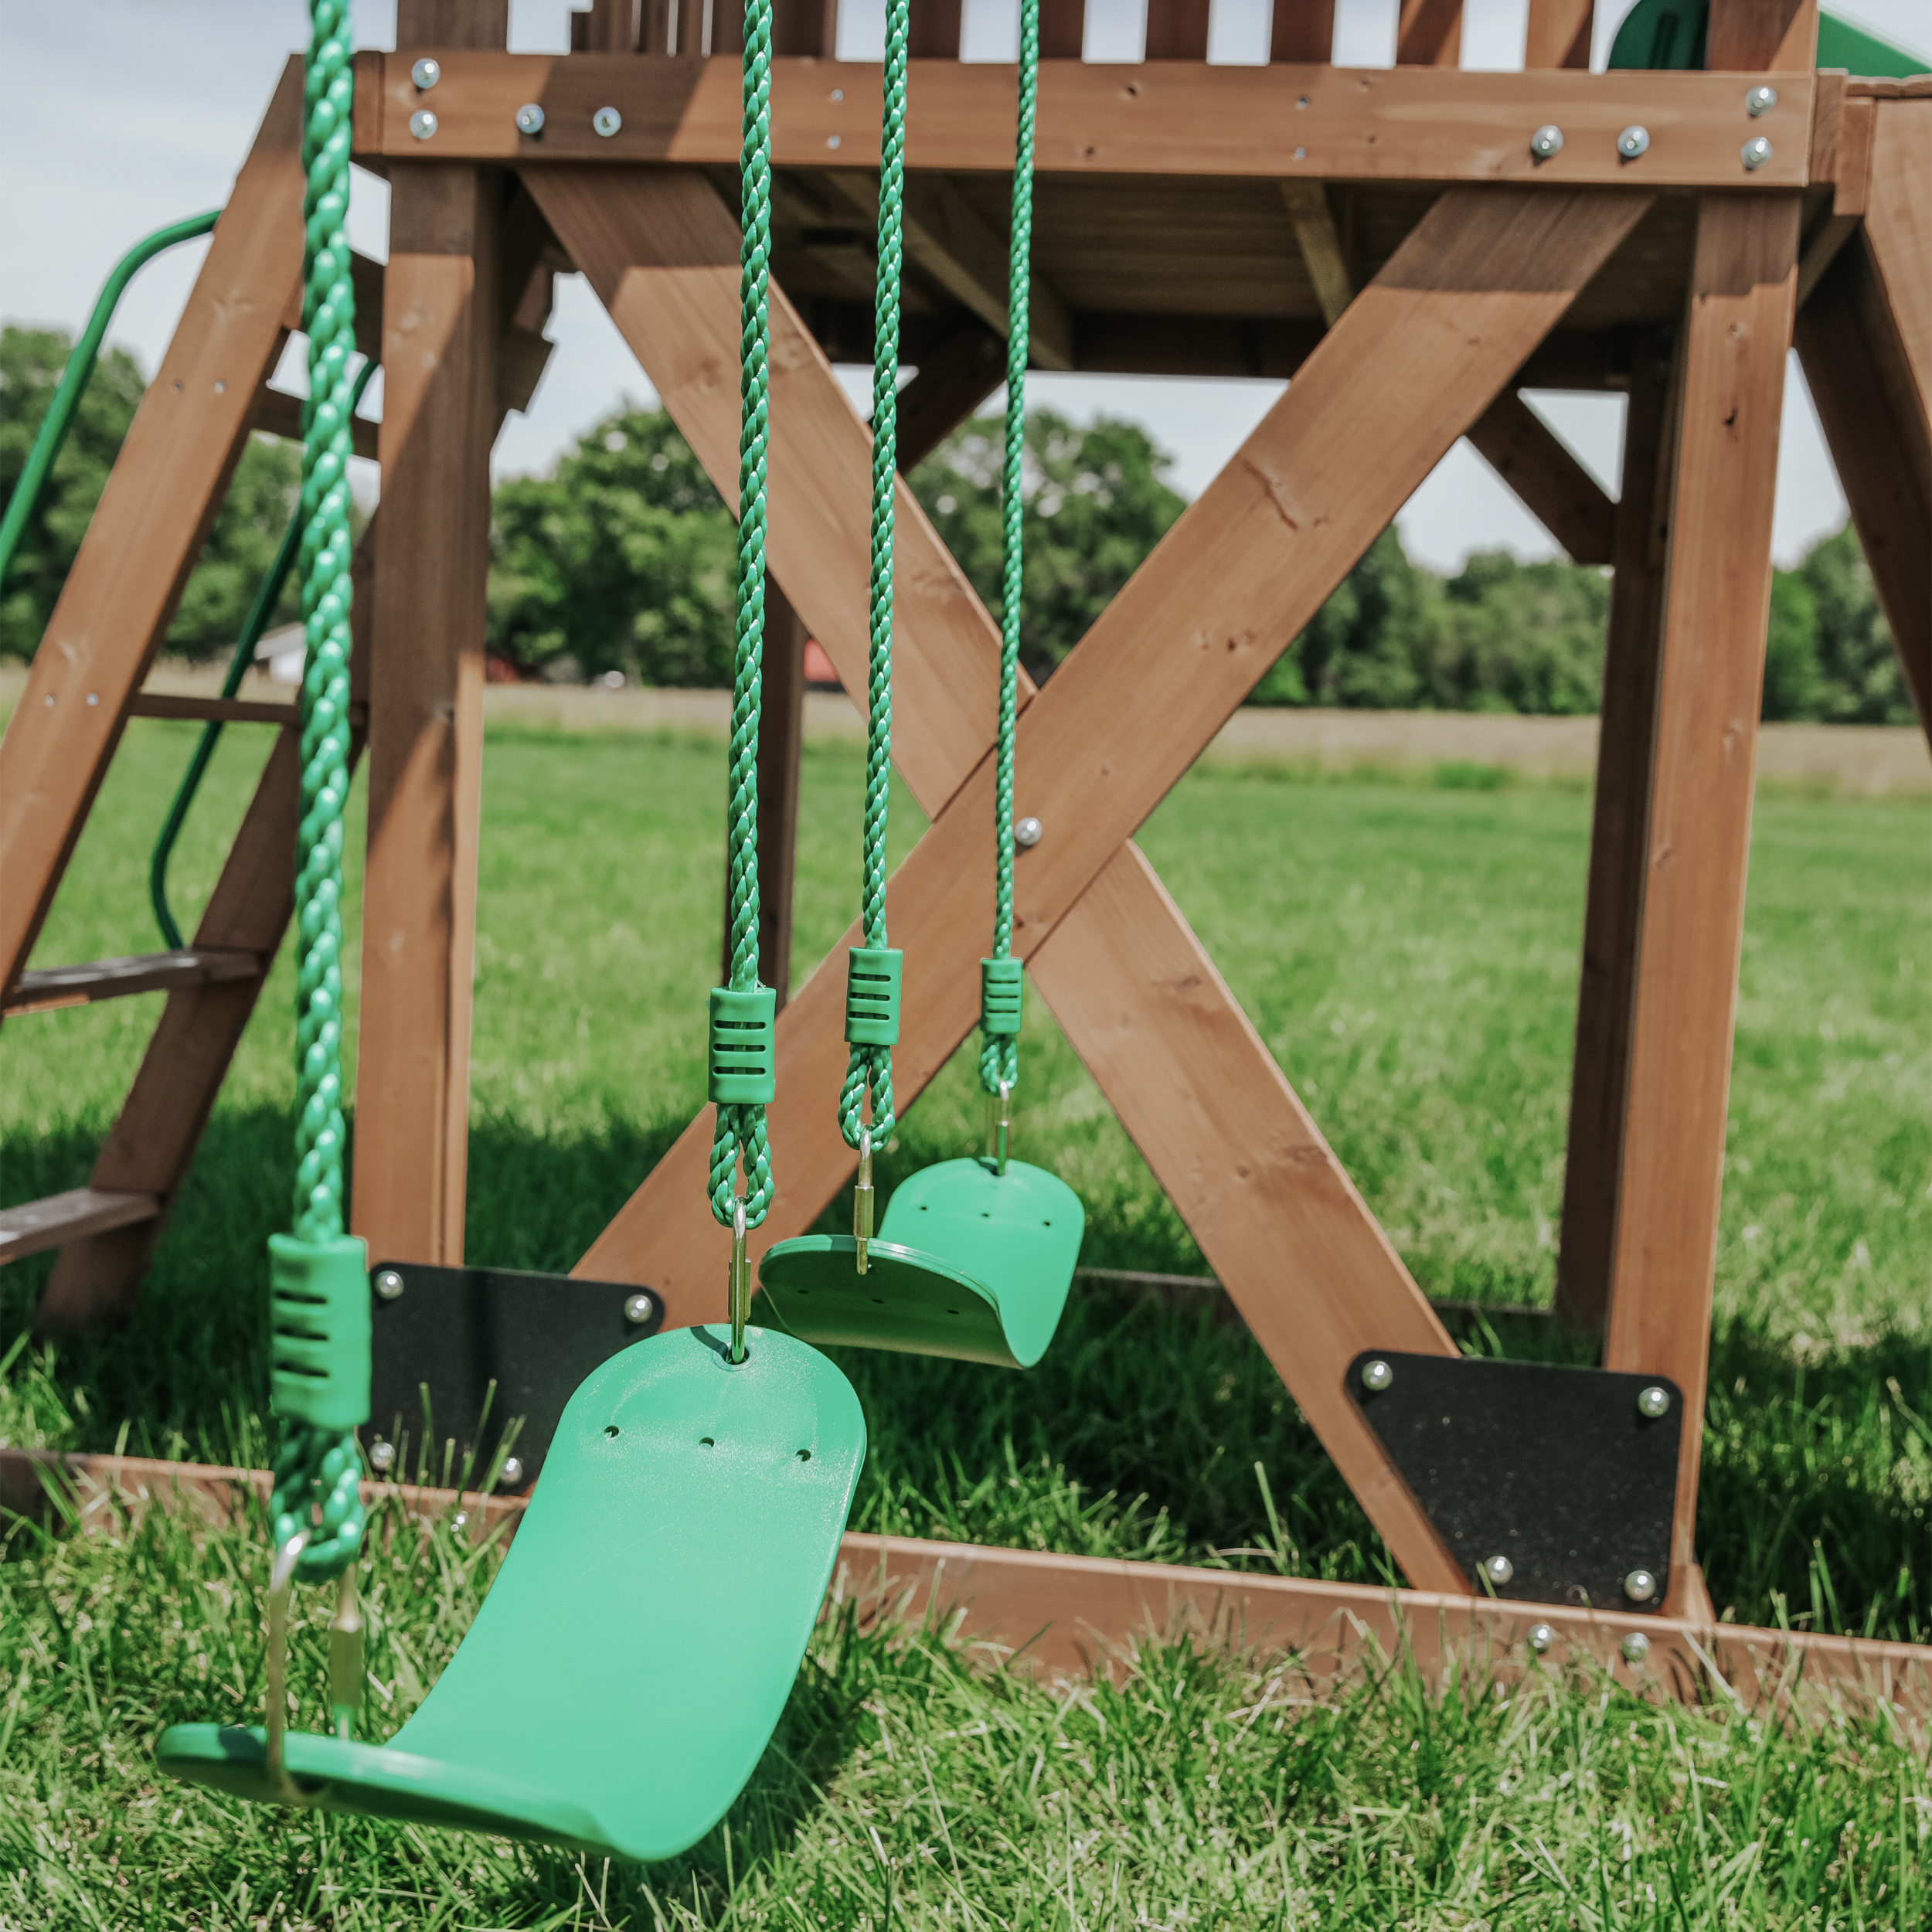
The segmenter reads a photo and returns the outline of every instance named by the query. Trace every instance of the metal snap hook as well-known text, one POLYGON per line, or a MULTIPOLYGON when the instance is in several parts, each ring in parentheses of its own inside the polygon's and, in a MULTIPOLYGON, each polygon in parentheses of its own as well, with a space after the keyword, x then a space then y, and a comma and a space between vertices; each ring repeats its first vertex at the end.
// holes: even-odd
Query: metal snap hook
POLYGON ((309 1532, 302 1529, 277 1549, 271 1564, 267 1602, 264 1769, 268 1784, 279 1801, 306 1808, 311 1801, 285 1770, 284 1763, 284 1734, 286 1725, 286 1675, 288 1615, 297 1564, 309 1540, 309 1532))
POLYGON ((751 1297, 750 1273, 747 1249, 747 1225, 743 1198, 739 1196, 733 1203, 733 1242, 728 1277, 728 1309, 732 1332, 730 1360, 734 1366, 745 1360, 744 1337, 751 1297))
POLYGON ((872 1149, 869 1128, 862 1127, 859 1145, 859 1165, 853 1206, 853 1231, 855 1243, 855 1272, 862 1276, 869 1272, 869 1245, 874 1231, 875 1195, 872 1181, 872 1149))
POLYGON ((988 1157, 994 1162, 997 1174, 1004 1176, 1009 1162, 1012 1122, 1010 1100, 1011 1089, 1003 1078, 998 1083, 997 1094, 988 1095, 988 1157))

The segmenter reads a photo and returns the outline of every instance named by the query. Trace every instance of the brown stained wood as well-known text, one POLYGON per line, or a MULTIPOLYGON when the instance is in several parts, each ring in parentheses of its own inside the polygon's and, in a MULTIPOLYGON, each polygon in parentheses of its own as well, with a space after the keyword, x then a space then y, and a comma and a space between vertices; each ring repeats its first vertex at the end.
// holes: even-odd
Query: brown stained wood
POLYGON ((1770 530, 1787 345, 1791 339, 1801 209, 1798 196, 1704 198, 1688 311, 1675 492, 1666 583, 1648 870, 1640 937, 1621 1188, 1604 1359, 1609 1369, 1671 1376, 1684 1393, 1683 1434, 1667 1611, 1675 1610, 1695 1559, 1694 1531, 1736 994, 1771 571, 1770 530))
MULTIPOLYGON (((738 236, 736 220, 704 180, 686 173, 532 169, 526 178, 555 230, 592 284, 699 460, 735 512, 738 467, 738 236)), ((770 518, 769 568, 813 634, 826 649, 848 691, 866 689, 869 654, 870 437, 796 312, 775 285, 772 292, 770 499, 785 509, 770 518)), ((941 808, 985 754, 997 700, 998 637, 970 586, 902 480, 896 500, 895 760, 913 794, 930 816, 941 808)))
POLYGON ((509 0, 398 0, 396 14, 396 36, 398 48, 502 49, 507 43, 509 0))
POLYGON ((1083 57, 1086 0, 1039 0, 1039 50, 1041 59, 1078 61, 1083 57))
POLYGON ((189 948, 175 951, 105 959, 73 966, 28 971, 5 999, 4 1011, 11 1015, 61 1009, 177 987, 260 976, 264 968, 260 955, 248 950, 189 948))
POLYGON ((1324 66, 1330 62, 1333 49, 1335 0, 1274 0, 1270 31, 1270 60, 1274 63, 1324 66))
MULTIPOLYGON (((909 53, 913 59, 957 59, 961 53, 962 25, 963 0, 912 0, 910 12, 909 53)), ((824 50, 829 56, 835 50, 828 45, 824 50)))
POLYGON ((1815 64, 1818 0, 1711 0, 1705 63, 1708 70, 1738 72, 1811 73, 1815 64))
POLYGON ((920 362, 915 376, 898 393, 896 432, 897 461, 901 473, 908 474, 975 412, 1005 380, 1005 348, 998 335, 975 324, 955 333, 920 362))
POLYGON ((1596 0, 1530 0, 1524 59, 1525 70, 1566 69, 1587 71, 1590 65, 1596 0))
POLYGON ((1877 104, 1866 216, 1866 234, 1872 264, 1910 376, 1909 402, 1924 434, 1932 437, 1932 107, 1901 102, 1877 104))
POLYGON ((1353 297, 1353 287, 1345 253, 1323 184, 1318 181, 1288 180, 1281 183, 1281 192, 1325 323, 1332 327, 1353 297))
POLYGON ((1624 1148, 1624 1126, 1653 774, 1663 592, 1676 440, 1669 427, 1675 394, 1668 332, 1647 329, 1631 345, 1621 495, 1614 512, 1611 607, 1607 629, 1555 1295, 1557 1318, 1577 1332, 1600 1338, 1608 1310, 1624 1148))
POLYGON ((1459 65, 1462 26, 1462 0, 1400 0, 1396 39, 1396 60, 1399 65, 1457 68, 1459 65))
POLYGON ((1613 561, 1613 533, 1617 507, 1589 472, 1519 395, 1506 389, 1471 427, 1468 440, 1578 565, 1608 565, 1613 561))
POLYGON ((492 171, 433 164, 406 172, 393 183, 383 352, 386 379, 382 438, 385 540, 376 562, 370 660, 369 794, 355 1095, 358 1130, 349 1222, 376 1258, 457 1266, 462 1258, 481 775, 490 452, 495 427, 502 182, 492 171))
POLYGON ((1107 865, 1030 961, 1032 978, 1358 1500, 1418 1587, 1462 1589, 1469 1583, 1396 1475, 1345 1386, 1349 1363, 1366 1346, 1453 1355, 1456 1347, 1139 849, 1129 842, 1107 865))
POLYGON ((219 222, 174 338, 131 425, 31 666, 0 751, 0 988, 12 984, 23 968, 118 741, 128 709, 166 630, 247 437, 255 398, 284 340, 281 318, 301 273, 301 69, 288 64, 219 222))
MULTIPOLYGON (((759 914, 759 981, 774 990, 781 1010, 789 997, 804 689, 804 655, 808 631, 777 583, 767 579, 762 664, 761 712, 757 760, 759 914)), ((728 917, 725 934, 723 985, 729 978, 730 937, 728 917)))
POLYGON ((90 1186, 72 1190, 0 1211, 0 1266, 74 1240, 154 1220, 159 1210, 155 1196, 141 1192, 104 1190, 90 1186))
POLYGON ((251 723, 285 726, 299 723, 299 704, 291 701, 259 701, 143 692, 136 693, 128 702, 127 716, 134 717, 233 723, 251 723))
MULTIPOLYGON (((1148 63, 1124 85, 1121 66, 1064 60, 1042 63, 1036 166, 1040 175, 1303 178, 1386 182, 1532 182, 1539 186, 1717 187, 1753 193, 1804 185, 1815 78, 1798 73, 1780 77, 1778 105, 1748 126, 1772 142, 1773 160, 1747 178, 1742 175, 1736 77, 1704 72, 1462 72, 1411 66, 1369 71, 1279 63, 1247 67, 1191 61, 1148 63), (1652 137, 1639 182, 1615 154, 1615 135, 1632 121, 1645 124, 1652 137), (1529 133, 1553 119, 1568 137, 1560 155, 1539 163, 1529 152, 1529 133)), ((741 141, 740 73, 735 60, 450 53, 437 92, 439 132, 426 145, 407 133, 414 93, 402 54, 359 55, 358 86, 382 91, 381 153, 414 165, 461 158, 519 165, 534 175, 555 166, 673 162, 735 170, 741 141), (515 111, 535 100, 550 117, 540 142, 516 134, 515 111), (596 136, 590 117, 605 104, 619 107, 624 126, 614 138, 596 136)), ((912 75, 907 162, 912 171, 1011 176, 1014 69, 1001 63, 920 62, 912 75)), ((781 168, 819 168, 835 151, 842 167, 877 169, 883 82, 876 64, 841 63, 835 90, 821 61, 775 60, 772 65, 774 160, 781 168)))
POLYGON ((1145 0, 1144 60, 1205 61, 1207 56, 1209 21, 1209 0, 1145 0))
MULTIPOLYGON (((302 399, 264 384, 259 392, 252 426, 257 432, 298 442, 301 440, 302 399)), ((351 421, 353 451, 359 457, 372 458, 376 455, 378 424, 359 413, 351 421)))
MULTIPOLYGON (((639 50, 641 26, 641 0, 591 0, 587 34, 588 51, 594 53, 631 54, 639 50)), ((651 48, 653 51, 664 51, 661 40, 651 48)))

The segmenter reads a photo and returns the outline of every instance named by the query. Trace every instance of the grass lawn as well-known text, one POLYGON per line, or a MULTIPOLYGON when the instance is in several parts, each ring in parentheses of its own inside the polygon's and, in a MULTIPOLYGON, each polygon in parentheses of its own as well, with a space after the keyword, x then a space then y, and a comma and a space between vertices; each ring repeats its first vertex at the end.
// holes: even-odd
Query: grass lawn
MULTIPOLYGON (((55 1544, 17 1527, 0 1569, 0 1926, 571 1926, 1918 1927, 1932 1806, 1922 1750, 1841 1713, 1787 1726, 1645 1706, 1580 1676, 1425 1697, 1403 1670, 1321 1703, 1290 1672, 1160 1651, 1124 1687, 1056 1692, 932 1645, 825 1628, 774 1747, 727 1826, 673 1868, 607 1871, 554 1854, 354 1821, 276 1817, 154 1783, 147 1754, 161 1723, 244 1713, 259 1701, 258 1532, 200 1538, 154 1519, 136 1531, 55 1544)), ((1774 793, 1757 804, 1727 1159, 1699 1551, 1718 1604, 1738 1617, 1923 1639, 1932 1634, 1932 921, 1923 806, 1774 793)), ((1142 842, 1426 1289, 1503 1304, 1549 1299, 1588 827, 1586 794, 1454 769, 1433 784, 1208 766, 1186 779, 1145 828, 1142 842)), ((703 995, 716 974, 722 892, 722 747, 690 737, 496 732, 487 747, 468 1252, 473 1260, 553 1268, 572 1261, 701 1100, 703 995)), ((1387 1556, 1245 1332, 1084 1291, 1034 1374, 848 1354, 872 1434, 855 1527, 1360 1580, 1388 1576, 1387 1556)), ((57 1351, 15 1343, 47 1263, 0 1272, 0 1442, 264 1461, 264 1240, 287 1215, 291 975, 284 956, 247 1037, 129 1330, 57 1351)), ((12 1022, 0 1046, 0 1199, 80 1184, 158 1010, 152 997, 12 1022)), ((1087 1202, 1089 1264, 1199 1272, 1199 1253, 1038 1001, 1025 1036, 1019 1151, 1060 1171, 1087 1202)), ((132 726, 40 947, 37 964, 152 949, 146 854, 193 730, 153 721, 132 726)), ((494 1559, 437 1537, 399 1539, 372 1564, 376 1731, 399 1724, 466 1625, 494 1559)), ((829 744, 805 757, 795 972, 831 946, 856 902, 859 748, 829 744)), ((260 738, 231 730, 175 862, 175 906, 191 928, 253 778, 260 738)), ((913 1108, 884 1161, 882 1183, 971 1144, 978 1117, 968 1048, 913 1108)), ((1476 1345, 1518 1354, 1555 1345, 1528 1325, 1498 1319, 1476 1345)), ((902 791, 893 828, 902 853, 921 822, 902 791)), ((321 1602, 300 1684, 318 1685, 321 1602)))

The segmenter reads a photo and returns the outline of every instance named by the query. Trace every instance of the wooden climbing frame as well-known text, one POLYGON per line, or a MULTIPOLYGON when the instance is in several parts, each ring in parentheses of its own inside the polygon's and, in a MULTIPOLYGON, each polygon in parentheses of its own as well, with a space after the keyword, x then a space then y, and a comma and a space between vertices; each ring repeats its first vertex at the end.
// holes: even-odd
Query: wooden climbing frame
MULTIPOLYGON (((1364 1349, 1454 1355, 1423 1294, 1134 842, 1133 835, 1458 437, 1466 436, 1580 561, 1614 566, 1559 1267, 1558 1309, 1602 1339, 1604 1366, 1671 1379, 1683 1392, 1679 1485, 1663 1621, 1693 1633, 1711 1621, 1693 1553, 1701 1427, 1787 348, 1796 340, 1922 718, 1932 730, 1932 87, 1811 70, 1815 0, 1712 0, 1726 70, 1587 73, 1590 0, 1535 0, 1522 73, 1464 72, 1457 0, 1405 0, 1392 70, 1327 65, 1332 8, 1278 0, 1268 65, 1210 66, 1206 0, 1149 0, 1147 60, 1132 66, 1081 62, 1080 0, 1047 0, 1040 78, 1032 328, 1038 366, 1073 371, 1292 377, 1290 386, 1043 690, 1022 682, 1017 808, 1046 835, 1016 869, 1015 951, 1415 1590, 1476 1617, 1471 1580, 1399 1474, 1345 1386, 1364 1349), (1525 387, 1621 392, 1628 397, 1624 474, 1613 502, 1540 423, 1525 387), (1532 131, 1560 125, 1560 151, 1538 161, 1532 131), (1747 114, 1749 90, 1774 84, 1776 104, 1747 114)), ((735 502, 738 61, 713 12, 713 44, 692 44, 706 9, 598 0, 569 56, 506 53, 505 0, 401 0, 396 50, 359 56, 355 154, 392 192, 391 248, 358 311, 387 371, 382 505, 359 557, 355 667, 370 771, 352 1227, 388 1259, 462 1259, 490 448, 533 388, 555 274, 580 272, 607 310, 725 501, 735 502)), ((0 753, 0 982, 9 1012, 148 988, 171 989, 142 1070, 88 1189, 0 1216, 1 1254, 62 1247, 39 1313, 43 1330, 111 1319, 128 1305, 287 922, 294 809, 294 742, 281 719, 275 749, 190 953, 29 974, 26 962, 236 458, 287 404, 265 387, 299 303, 299 68, 291 63, 57 607, 0 753)), ((817 638, 848 688, 864 688, 869 434, 832 373, 869 355, 879 70, 833 60, 831 0, 779 0, 775 66, 770 570, 780 595, 767 665, 766 979, 787 951, 804 636, 817 638)), ((902 481, 898 501, 895 750, 931 828, 892 877, 893 940, 917 961, 893 1072, 909 1103, 978 1015, 998 629, 902 481)), ((902 403, 905 468, 1000 381, 1014 69, 960 61, 958 0, 915 1, 902 403)), ((807 1230, 855 1162, 825 1107, 845 1052, 840 947, 785 1002, 778 1025, 780 1192, 754 1249, 807 1230)), ((722 1269, 706 1200, 709 1110, 692 1123, 575 1271, 649 1285, 675 1325, 714 1318, 722 1269)), ((1003 1603, 1114 1641, 1181 1583, 1032 1557, 1003 1603)), ((1811 1646, 1823 1668, 1855 1675, 1859 1646, 1811 1646)))

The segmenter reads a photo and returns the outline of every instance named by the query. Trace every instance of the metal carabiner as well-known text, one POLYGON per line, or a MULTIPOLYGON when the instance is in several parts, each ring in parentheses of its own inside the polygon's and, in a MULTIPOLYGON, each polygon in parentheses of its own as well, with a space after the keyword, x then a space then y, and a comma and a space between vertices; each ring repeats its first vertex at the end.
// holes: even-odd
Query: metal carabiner
POLYGON ((998 1083, 998 1093, 987 1095, 988 1133, 988 1158, 994 1162, 996 1173, 1004 1176, 1008 1165, 1012 1123, 1009 1086, 1003 1079, 998 1083))
POLYGON ((746 1359, 744 1336, 751 1299, 750 1271, 747 1248, 747 1227, 744 1202, 741 1196, 733 1202, 733 1243, 727 1281, 728 1310, 732 1332, 730 1360, 734 1366, 746 1359))
POLYGON ((277 1549, 272 1561, 268 1594, 264 1769, 271 1792, 281 1802, 306 1808, 311 1801, 284 1768, 283 1742, 286 1722, 287 1621, 297 1563, 309 1540, 309 1532, 301 1530, 277 1549))
POLYGON ((862 1276, 869 1272, 869 1245, 873 1234, 875 1195, 872 1175, 872 1150, 869 1128, 862 1127, 859 1145, 859 1167, 853 1203, 853 1232, 855 1242, 856 1272, 862 1276))

